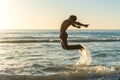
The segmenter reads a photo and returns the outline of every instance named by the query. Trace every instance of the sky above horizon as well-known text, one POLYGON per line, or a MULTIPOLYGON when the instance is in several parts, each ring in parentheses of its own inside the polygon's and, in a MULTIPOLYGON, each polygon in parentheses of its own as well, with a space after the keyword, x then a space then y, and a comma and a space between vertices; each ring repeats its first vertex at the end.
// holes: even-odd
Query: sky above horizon
POLYGON ((0 29, 59 29, 62 22, 66 19, 71 15, 76 15, 78 19, 76 20, 82 23, 86 23, 91 25, 87 28, 90 29, 120 29, 120 4, 119 6, 120 0, 0 0, 0 29))

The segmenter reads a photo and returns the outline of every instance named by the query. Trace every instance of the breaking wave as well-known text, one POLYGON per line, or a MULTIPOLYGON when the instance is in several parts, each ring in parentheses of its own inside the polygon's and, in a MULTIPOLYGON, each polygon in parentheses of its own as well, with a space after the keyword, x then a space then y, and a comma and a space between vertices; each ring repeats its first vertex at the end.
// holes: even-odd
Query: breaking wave
MULTIPOLYGON (((47 42, 59 42, 59 38, 57 37, 2 37, 4 38, 0 38, 0 43, 34 43, 47 42)), ((69 40, 67 41, 72 42, 107 42, 120 41, 120 38, 85 38, 75 37, 71 37, 67 39, 69 40)))

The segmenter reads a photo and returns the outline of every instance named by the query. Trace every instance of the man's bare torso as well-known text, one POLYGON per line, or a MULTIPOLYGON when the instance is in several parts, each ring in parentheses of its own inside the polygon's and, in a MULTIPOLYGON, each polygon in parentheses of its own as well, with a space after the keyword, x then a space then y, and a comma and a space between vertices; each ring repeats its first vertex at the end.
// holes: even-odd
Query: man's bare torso
POLYGON ((66 33, 67 28, 71 25, 71 21, 67 19, 68 20, 66 20, 62 23, 60 31, 60 35, 64 34, 65 33, 66 33))

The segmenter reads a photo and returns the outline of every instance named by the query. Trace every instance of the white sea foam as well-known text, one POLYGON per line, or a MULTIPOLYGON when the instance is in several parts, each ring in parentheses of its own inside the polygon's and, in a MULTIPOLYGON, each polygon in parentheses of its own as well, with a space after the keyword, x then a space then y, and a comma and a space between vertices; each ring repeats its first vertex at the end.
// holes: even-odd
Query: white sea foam
POLYGON ((87 65, 90 65, 92 60, 90 52, 89 52, 85 46, 84 45, 84 49, 81 51, 80 52, 81 55, 79 59, 76 63, 75 65, 85 65, 83 66, 87 65))
POLYGON ((83 72, 83 70, 91 73, 102 74, 111 74, 116 73, 116 71, 115 67, 111 67, 109 68, 106 66, 100 66, 102 65, 94 66, 89 66, 87 65, 91 65, 92 59, 91 55, 87 48, 84 46, 84 49, 81 51, 80 52, 81 55, 79 59, 76 63, 75 65, 78 66, 76 68, 76 72, 81 72, 81 69, 83 72))

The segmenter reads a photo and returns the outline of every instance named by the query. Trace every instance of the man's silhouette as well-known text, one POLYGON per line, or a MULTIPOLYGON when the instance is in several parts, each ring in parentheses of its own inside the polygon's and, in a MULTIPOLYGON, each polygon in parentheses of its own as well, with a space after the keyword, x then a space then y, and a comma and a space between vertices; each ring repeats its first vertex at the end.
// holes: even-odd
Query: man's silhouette
POLYGON ((79 22, 76 22, 77 18, 75 15, 71 15, 67 20, 63 21, 62 25, 61 23, 60 36, 60 41, 63 48, 63 49, 70 50, 80 49, 81 50, 85 48, 83 46, 79 44, 80 45, 68 45, 67 39, 68 37, 68 35, 66 31, 71 24, 72 26, 77 28, 81 28, 81 26, 88 27, 88 24, 83 24, 79 22))

